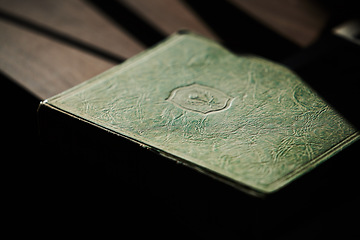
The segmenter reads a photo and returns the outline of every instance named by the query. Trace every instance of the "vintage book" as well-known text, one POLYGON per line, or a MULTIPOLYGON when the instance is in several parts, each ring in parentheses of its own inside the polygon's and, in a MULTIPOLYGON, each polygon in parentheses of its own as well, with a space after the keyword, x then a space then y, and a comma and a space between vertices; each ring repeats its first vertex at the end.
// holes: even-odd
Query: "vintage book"
POLYGON ((152 150, 165 157, 170 161, 175 161, 252 195, 262 195, 275 192, 335 154, 358 139, 359 135, 355 128, 342 117, 295 74, 284 66, 255 56, 237 56, 215 42, 191 33, 177 33, 158 45, 83 83, 42 102, 40 109, 47 108, 83 121, 152 150))

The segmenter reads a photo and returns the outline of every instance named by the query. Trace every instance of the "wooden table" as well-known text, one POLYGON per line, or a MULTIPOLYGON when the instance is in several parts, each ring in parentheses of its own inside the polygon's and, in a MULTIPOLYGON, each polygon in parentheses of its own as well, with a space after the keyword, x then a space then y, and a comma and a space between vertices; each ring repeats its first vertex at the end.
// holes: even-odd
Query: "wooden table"
MULTIPOLYGON (((305 47, 315 40, 324 26, 327 18, 326 12, 310 1, 295 1, 279 0, 270 2, 265 0, 249 1, 238 0, 222 1, 209 1, 208 8, 204 7, 200 9, 196 1, 164 0, 149 1, 143 0, 123 0, 102 2, 96 1, 14 0, 0 0, 0 71, 29 91, 39 99, 44 99, 69 88, 98 74, 120 62, 138 53, 161 40, 166 36, 180 29, 189 29, 198 33, 236 47, 242 45, 246 50, 246 43, 257 38, 256 30, 267 30, 267 26, 275 31, 267 35, 298 47, 305 47), (245 22, 247 20, 253 21, 251 15, 265 25, 245 22), (254 35, 243 40, 242 35, 254 35)), ((263 45, 271 46, 270 39, 262 39, 263 45)), ((280 42, 272 46, 279 46, 280 42)))

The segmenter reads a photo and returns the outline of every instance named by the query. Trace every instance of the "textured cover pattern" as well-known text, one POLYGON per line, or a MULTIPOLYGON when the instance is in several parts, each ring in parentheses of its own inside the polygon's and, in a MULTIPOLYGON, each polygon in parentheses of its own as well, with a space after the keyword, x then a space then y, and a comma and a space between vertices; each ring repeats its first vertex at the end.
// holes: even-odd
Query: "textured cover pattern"
POLYGON ((240 57, 234 55, 216 43, 193 34, 176 34, 157 46, 129 60, 86 82, 47 100, 44 103, 90 122, 156 150, 162 154, 216 177, 236 187, 250 189, 265 193, 275 191, 295 178, 329 157, 359 137, 355 129, 320 98, 293 73, 284 67, 260 58, 247 56, 240 57))

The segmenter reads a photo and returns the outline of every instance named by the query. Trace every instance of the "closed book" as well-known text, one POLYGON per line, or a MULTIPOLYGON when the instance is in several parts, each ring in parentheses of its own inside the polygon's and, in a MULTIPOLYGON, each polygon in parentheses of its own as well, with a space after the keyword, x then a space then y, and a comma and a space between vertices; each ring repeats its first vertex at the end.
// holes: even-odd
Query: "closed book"
MULTIPOLYGON (((215 42, 191 33, 173 35, 156 46, 83 83, 42 102, 40 108, 40 112, 53 111, 60 115, 78 120, 125 141, 133 142, 164 157, 169 161, 175 162, 251 195, 262 196, 276 192, 294 180, 334 155, 359 138, 357 130, 331 107, 294 73, 285 67, 265 59, 254 56, 237 56, 215 42)), ((121 144, 116 147, 120 154, 125 154, 126 150, 121 144)))
POLYGON ((346 200, 356 202, 357 174, 358 164, 355 158, 358 142, 347 148, 359 138, 358 131, 298 76, 286 67, 259 57, 248 55, 235 55, 216 42, 191 33, 183 32, 173 35, 156 46, 79 85, 42 102, 38 111, 43 152, 48 154, 49 160, 44 168, 47 173, 49 185, 59 198, 57 206, 70 216, 82 209, 84 216, 95 216, 96 212, 108 212, 119 217, 122 226, 130 232, 150 233, 157 235, 165 229, 184 236, 217 236, 221 237, 248 236, 252 238, 288 236, 302 232, 301 237, 318 230, 320 221, 325 226, 341 224, 331 219, 340 219, 343 214, 329 210, 347 195, 346 200))

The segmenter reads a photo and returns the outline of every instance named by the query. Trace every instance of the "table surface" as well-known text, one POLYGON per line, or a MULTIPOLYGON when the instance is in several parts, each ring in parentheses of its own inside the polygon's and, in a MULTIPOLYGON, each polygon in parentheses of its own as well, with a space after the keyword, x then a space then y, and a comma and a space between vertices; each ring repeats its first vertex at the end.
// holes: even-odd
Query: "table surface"
POLYGON ((272 31, 297 46, 306 47, 317 38, 326 23, 327 17, 326 11, 311 1, 300 1, 278 0, 269 2, 264 0, 249 1, 243 0, 215 1, 209 1, 207 8, 201 8, 196 5, 196 1, 164 0, 149 1, 143 0, 127 0, 109 1, 105 4, 100 1, 86 1, 0 0, 0 70, 11 79, 40 99, 45 99, 92 77, 157 43, 168 35, 181 29, 188 29, 226 44, 233 41, 238 45, 244 45, 241 34, 257 36, 249 29, 242 30, 243 15, 248 16, 265 28, 272 31), (224 26, 214 26, 215 20, 224 26), (232 29, 225 33, 225 28, 232 29), (211 15, 212 21, 207 19, 211 15), (227 16, 226 11, 231 12, 227 16))

